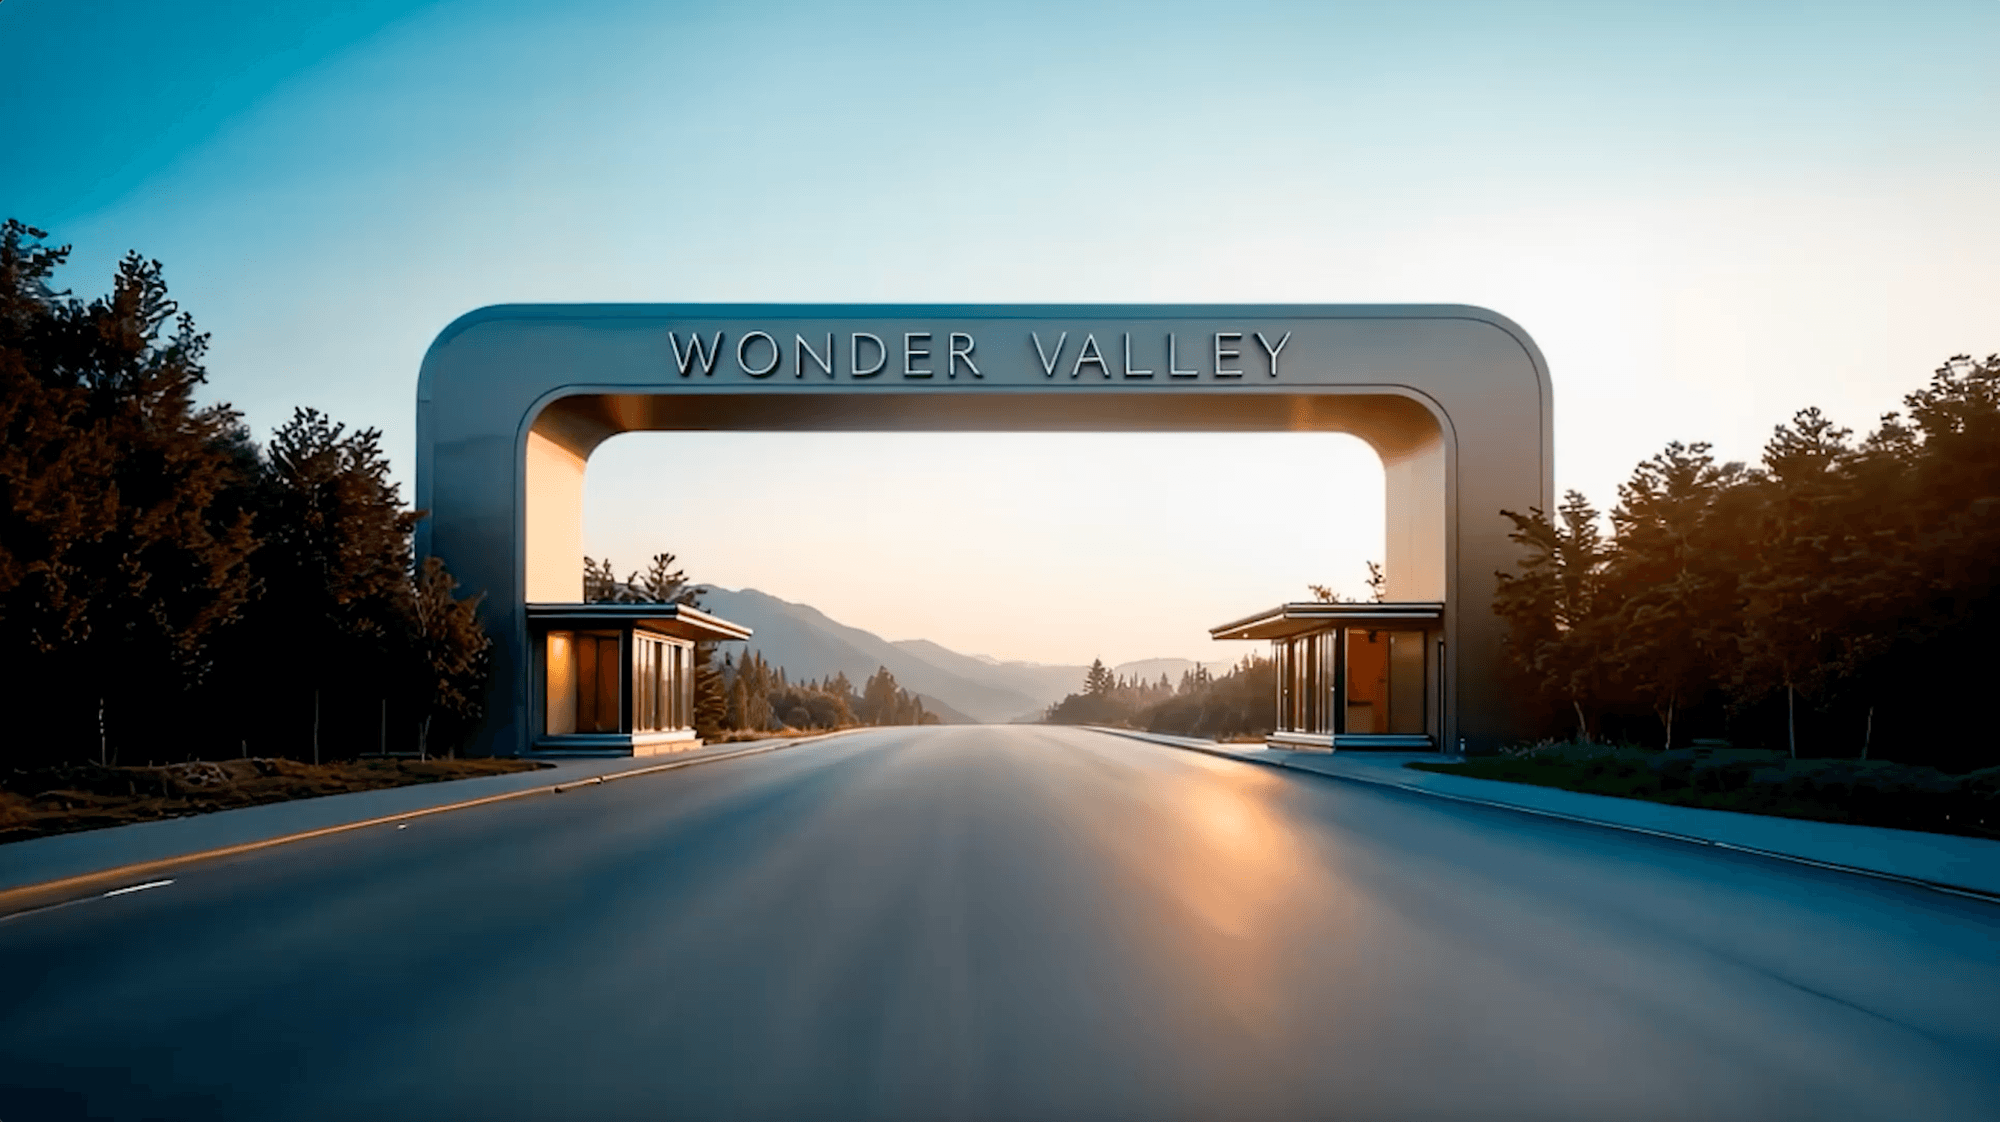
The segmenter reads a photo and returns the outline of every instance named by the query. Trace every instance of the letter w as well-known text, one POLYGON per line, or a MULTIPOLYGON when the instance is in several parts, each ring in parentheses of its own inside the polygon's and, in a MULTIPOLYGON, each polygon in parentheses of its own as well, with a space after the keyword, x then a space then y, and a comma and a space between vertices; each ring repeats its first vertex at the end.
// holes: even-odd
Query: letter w
POLYGON ((692 333, 686 352, 683 352, 676 332, 670 332, 670 343, 679 372, 684 377, 689 376, 691 364, 698 363, 701 371, 705 376, 712 376, 713 366, 722 347, 723 332, 717 331, 712 344, 705 346, 698 333, 692 333))

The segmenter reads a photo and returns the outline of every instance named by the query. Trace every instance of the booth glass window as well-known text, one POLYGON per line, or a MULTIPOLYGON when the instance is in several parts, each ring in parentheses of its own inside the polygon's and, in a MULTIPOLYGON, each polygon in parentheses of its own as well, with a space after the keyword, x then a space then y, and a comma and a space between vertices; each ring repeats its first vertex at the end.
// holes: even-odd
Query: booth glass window
POLYGON ((1274 644, 1278 687, 1278 726, 1281 730, 1319 734, 1332 734, 1337 703, 1338 632, 1318 632, 1276 640, 1274 644))
POLYGON ((634 730, 640 732, 678 729, 690 726, 692 679, 689 646, 642 633, 635 633, 633 674, 634 730))
POLYGON ((618 632, 551 630, 546 637, 546 732, 551 735, 620 731, 620 645, 618 632))
POLYGON ((690 646, 675 646, 674 651, 674 666, 678 666, 673 678, 681 686, 673 692, 676 711, 674 718, 679 728, 694 728, 694 648, 690 646))

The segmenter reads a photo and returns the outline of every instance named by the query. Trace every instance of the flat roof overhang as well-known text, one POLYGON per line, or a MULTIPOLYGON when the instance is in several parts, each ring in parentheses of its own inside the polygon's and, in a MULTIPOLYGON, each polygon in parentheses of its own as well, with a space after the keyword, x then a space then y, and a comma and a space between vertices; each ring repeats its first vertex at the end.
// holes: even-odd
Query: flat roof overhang
POLYGON ((1276 639, 1340 627, 1367 628, 1373 630, 1424 630, 1439 626, 1445 606, 1440 602, 1385 602, 1351 603, 1300 602, 1287 604, 1211 629, 1211 637, 1218 640, 1249 640, 1276 639))
POLYGON ((677 638, 701 641, 743 641, 754 634, 750 628, 681 604, 603 602, 599 603, 531 603, 525 606, 530 624, 586 629, 613 626, 635 626, 677 638))

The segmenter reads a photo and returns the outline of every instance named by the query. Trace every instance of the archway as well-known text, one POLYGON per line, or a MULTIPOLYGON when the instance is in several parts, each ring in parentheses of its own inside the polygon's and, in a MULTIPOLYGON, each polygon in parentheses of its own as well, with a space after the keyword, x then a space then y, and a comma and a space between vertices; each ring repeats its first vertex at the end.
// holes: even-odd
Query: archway
POLYGON ((419 378, 417 502, 432 515, 419 529, 418 552, 442 557, 466 588, 487 594, 484 617, 496 640, 495 678, 477 751, 520 753, 529 743, 527 604, 580 600, 584 463, 608 436, 637 430, 886 431, 1338 431, 1361 437, 1383 458, 1386 491, 1385 567, 1389 600, 1442 603, 1437 738, 1485 746, 1509 735, 1509 709, 1498 680, 1501 628, 1490 609, 1495 573, 1511 563, 1501 510, 1552 504, 1551 392, 1544 360, 1526 333, 1500 315, 1464 306, 883 306, 559 305, 490 307, 459 318, 430 347, 419 378))

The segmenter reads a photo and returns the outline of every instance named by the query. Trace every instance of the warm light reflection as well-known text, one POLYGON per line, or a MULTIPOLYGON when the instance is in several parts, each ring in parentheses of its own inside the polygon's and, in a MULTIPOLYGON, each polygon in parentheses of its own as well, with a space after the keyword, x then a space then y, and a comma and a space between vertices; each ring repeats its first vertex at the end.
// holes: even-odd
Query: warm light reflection
POLYGON ((1183 903, 1214 931, 1235 938, 1259 939, 1279 921, 1302 857, 1298 843, 1269 805, 1282 786, 1273 775, 1238 770, 1190 774, 1168 786, 1174 818, 1190 827, 1172 846, 1180 876, 1174 881, 1183 903))
POLYGON ((1077 744, 1073 750, 1088 751, 1120 769, 1144 768, 1144 778, 1130 776, 1124 789, 1147 804, 1137 819, 1156 824, 1141 836, 1119 835, 1114 843, 1126 875, 1146 886, 1140 896, 1157 902, 1157 910, 1119 916, 1132 952, 1150 965, 1161 985, 1177 990, 1193 977, 1203 979, 1202 993, 1187 993, 1189 1015, 1209 1020, 1221 1009, 1227 1016, 1210 1027, 1241 1047, 1280 1039, 1288 1030, 1289 994, 1300 965, 1297 934, 1306 923, 1324 926, 1329 872, 1315 846, 1288 821, 1281 803, 1291 792, 1280 775, 1196 754, 1135 755, 1117 745, 1077 744))
POLYGON ((1286 790, 1282 780, 1271 773, 1205 758, 1175 758, 1170 781, 1163 785, 1169 819, 1185 826, 1153 841, 1164 861, 1157 867, 1158 882, 1182 910, 1175 924, 1156 933, 1170 972, 1208 978, 1211 989, 1203 998, 1228 1011, 1228 1023, 1216 1026, 1247 1041, 1273 1042, 1288 1033, 1287 1010, 1295 1008, 1290 999, 1297 911, 1325 891, 1325 878, 1304 840, 1297 836, 1277 805, 1286 790))

